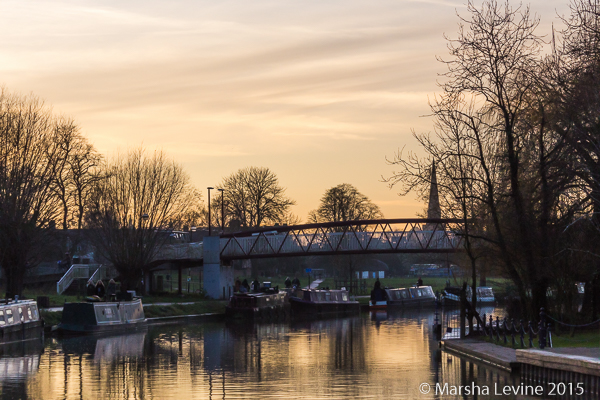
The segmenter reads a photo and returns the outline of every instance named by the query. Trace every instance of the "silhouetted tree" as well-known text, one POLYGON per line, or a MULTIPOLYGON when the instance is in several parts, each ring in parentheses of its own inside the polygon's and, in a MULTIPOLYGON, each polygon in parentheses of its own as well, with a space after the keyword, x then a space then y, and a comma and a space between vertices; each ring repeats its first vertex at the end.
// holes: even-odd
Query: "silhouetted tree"
POLYGON ((327 190, 320 201, 320 205, 317 209, 310 212, 308 218, 309 223, 333 222, 374 219, 383 218, 383 215, 378 206, 371 201, 368 197, 361 193, 351 184, 343 183, 327 190))
POLYGON ((157 151, 151 156, 147 156, 142 148, 131 150, 125 155, 120 155, 104 166, 103 171, 105 178, 96 182, 91 196, 87 223, 89 228, 89 237, 98 250, 117 270, 125 287, 130 287, 136 285, 168 236, 163 230, 170 230, 177 221, 181 221, 194 201, 193 191, 189 184, 189 178, 180 165, 168 159, 164 153, 157 151))
MULTIPOLYGON (((261 167, 246 167, 224 178, 222 182, 218 187, 225 189, 224 196, 226 215, 226 219, 235 220, 242 228, 257 227, 267 224, 282 223, 289 215, 289 208, 296 203, 285 195, 285 188, 281 187, 275 174, 267 168, 261 167)), ((211 207, 214 211, 214 215, 220 218, 214 220, 220 222, 221 207, 221 196, 215 196, 214 208, 211 200, 211 207)))
POLYGON ((10 297, 21 294, 26 270, 37 262, 36 252, 47 242, 43 238, 51 229, 61 213, 61 204, 57 195, 56 178, 64 167, 65 152, 61 139, 62 133, 78 129, 71 120, 54 116, 49 108, 38 98, 32 95, 22 96, 11 94, 2 88, 0 92, 0 261, 6 283, 6 295, 10 297))

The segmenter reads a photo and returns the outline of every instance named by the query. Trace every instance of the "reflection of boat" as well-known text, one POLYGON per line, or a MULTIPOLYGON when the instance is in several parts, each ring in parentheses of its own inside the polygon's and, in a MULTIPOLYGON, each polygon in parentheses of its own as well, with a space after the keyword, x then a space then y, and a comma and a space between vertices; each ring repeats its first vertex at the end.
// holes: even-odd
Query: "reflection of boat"
POLYGON ((358 301, 352 300, 349 295, 348 291, 343 289, 339 290, 332 290, 299 289, 295 293, 289 300, 291 305, 292 315, 296 316, 311 317, 316 317, 326 315, 345 315, 358 314, 360 309, 358 301))
POLYGON ((0 344, 5 344, 28 340, 41 339, 43 331, 43 322, 40 318, 36 302, 32 300, 17 300, 13 301, 5 302, 0 303, 0 344))
POLYGON ((17 357, 6 357, 0 358, 0 381, 24 380, 37 372, 39 368, 40 354, 28 355, 17 357))
POLYGON ((5 344, 0 347, 0 382, 13 381, 24 381, 32 375, 36 374, 39 368, 40 357, 44 350, 44 345, 42 335, 35 340, 14 342, 5 344))
POLYGON ((143 354, 146 332, 135 333, 101 337, 94 336, 71 337, 62 340, 62 348, 65 353, 74 354, 93 354, 95 362, 109 362, 122 357, 142 357, 143 354))
POLYGON ((269 289, 264 292, 252 293, 235 293, 230 297, 230 301, 226 308, 226 317, 253 320, 284 319, 289 313, 290 305, 288 299, 288 293, 285 291, 279 291, 275 289, 269 289))
POLYGON ((63 310, 62 320, 58 327, 61 332, 77 334, 87 334, 136 329, 145 326, 146 321, 142 304, 140 299, 135 299, 131 301, 107 302, 89 302, 65 303, 63 310))
MULTIPOLYGON (((492 287, 482 286, 476 288, 477 296, 477 303, 495 303, 495 298, 492 287)), ((443 293, 444 299, 449 301, 460 302, 460 295, 461 287, 446 287, 443 293)), ((471 287, 467 286, 467 290, 466 297, 469 302, 472 297, 472 291, 471 287)))
POLYGON ((373 310, 381 309, 385 309, 389 307, 400 308, 425 307, 435 306, 436 302, 436 298, 431 286, 422 286, 418 287, 389 289, 384 289, 387 297, 387 301, 379 301, 374 304, 371 300, 369 303, 369 308, 373 310))

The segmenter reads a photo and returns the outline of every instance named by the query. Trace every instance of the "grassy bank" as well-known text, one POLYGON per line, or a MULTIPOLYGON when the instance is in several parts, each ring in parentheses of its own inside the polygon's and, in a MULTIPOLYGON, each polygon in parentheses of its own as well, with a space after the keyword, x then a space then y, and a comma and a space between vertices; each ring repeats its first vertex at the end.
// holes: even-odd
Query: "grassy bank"
MULTIPOLYGON (((418 276, 410 276, 408 277, 396 277, 380 279, 382 286, 390 288, 402 288, 411 287, 417 283, 418 276)), ((496 298, 500 299, 505 297, 510 285, 506 279, 500 278, 487 278, 487 286, 493 287, 496 298)), ((433 290, 441 292, 446 286, 447 278, 443 277, 422 277, 424 286, 432 286, 433 290)), ((262 277, 258 279, 261 283, 265 281, 270 281, 273 287, 278 286, 281 288, 285 286, 284 282, 286 277, 262 277)), ((327 278, 319 285, 320 289, 326 287, 335 288, 335 282, 334 278, 327 278)), ((361 278, 360 282, 365 282, 368 294, 373 287, 376 279, 370 278, 363 280, 361 278)), ((309 282, 308 276, 298 276, 303 287, 307 286, 309 282)), ((451 279, 451 285, 459 286, 462 285, 462 279, 451 279)), ((249 283, 255 278, 248 278, 249 283)), ((295 278, 290 275, 290 279, 295 278)), ((314 280, 313 276, 310 281, 314 280)))
POLYGON ((228 301, 218 300, 206 300, 188 304, 153 305, 144 305, 144 313, 147 318, 190 315, 210 313, 224 313, 228 301))
MULTIPOLYGON (((224 313, 228 301, 218 300, 203 300, 188 304, 151 305, 144 304, 144 313, 147 318, 177 316, 192 315, 210 313, 224 313)), ((44 320, 47 326, 57 325, 61 321, 62 315, 62 311, 52 312, 44 310, 40 310, 40 314, 44 320)), ((181 301, 181 297, 177 300, 181 301)))
MULTIPOLYGON (((567 334, 560 335, 552 334, 552 343, 553 347, 577 347, 596 348, 600 348, 600 330, 596 330, 594 331, 588 331, 578 332, 573 335, 567 334)), ((520 338, 518 336, 514 338, 517 342, 517 346, 512 346, 511 338, 507 336, 508 343, 504 345, 503 338, 498 342, 491 340, 486 336, 484 340, 505 347, 517 349, 522 349, 519 342, 520 338)), ((533 339, 533 348, 539 348, 539 343, 538 339, 533 339)), ((524 339, 526 348, 529 346, 528 337, 527 334, 524 339)))

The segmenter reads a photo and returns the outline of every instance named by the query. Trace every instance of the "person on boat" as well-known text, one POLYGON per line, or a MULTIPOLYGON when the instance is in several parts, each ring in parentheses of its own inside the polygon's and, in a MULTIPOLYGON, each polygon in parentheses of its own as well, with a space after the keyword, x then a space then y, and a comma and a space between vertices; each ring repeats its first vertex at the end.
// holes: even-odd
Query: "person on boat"
POLYGON ((292 283, 289 277, 287 277, 285 281, 285 286, 286 288, 290 288, 292 287, 292 283))
POLYGON ((247 280, 248 279, 244 279, 241 286, 246 290, 240 290, 244 293, 246 293, 250 291, 250 286, 247 280))
POLYGON ((101 279, 97 281, 95 288, 96 293, 95 294, 102 299, 104 298, 106 291, 105 287, 101 279))
POLYGON ((423 281, 421 277, 420 276, 417 283, 417 287, 423 286, 423 281))
POLYGON ((259 292, 260 290, 260 284, 257 278, 255 278, 255 279, 252 283, 252 291, 255 292, 259 292))
POLYGON ((297 288, 301 287, 300 286, 300 282, 298 278, 297 279, 297 275, 292 282, 292 286, 293 286, 297 288))
POLYGON ((107 289, 107 291, 108 299, 111 301, 115 301, 116 299, 116 292, 117 288, 116 287, 116 282, 113 280, 115 279, 110 279, 107 289))
POLYGON ((96 294, 96 290, 94 285, 92 281, 93 280, 89 280, 87 284, 87 296, 93 296, 96 294))
POLYGON ((240 292, 241 287, 241 283, 239 279, 236 279, 234 287, 234 292, 240 292))
POLYGON ((385 291, 381 288, 381 284, 379 280, 377 280, 374 285, 374 288, 371 292, 371 301, 374 303, 387 300, 387 295, 385 291))

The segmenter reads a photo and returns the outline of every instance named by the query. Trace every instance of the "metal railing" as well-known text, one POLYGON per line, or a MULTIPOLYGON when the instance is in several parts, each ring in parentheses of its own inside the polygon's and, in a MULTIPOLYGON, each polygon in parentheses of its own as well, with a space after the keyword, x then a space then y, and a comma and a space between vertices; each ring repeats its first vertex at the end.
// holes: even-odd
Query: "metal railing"
POLYGON ((72 284, 75 279, 89 279, 93 274, 89 272, 93 269, 94 273, 102 266, 98 264, 73 264, 61 279, 57 283, 57 293, 61 294, 72 284))
POLYGON ((114 269, 109 266, 102 264, 96 270, 89 279, 96 283, 99 280, 108 280, 114 276, 115 275, 113 270, 114 269))
MULTIPOLYGON (((188 243, 190 244, 167 245, 162 246, 155 256, 155 260, 184 260, 182 259, 196 260, 203 259, 203 243, 188 243)), ((225 240, 221 240, 222 243, 225 240)))

